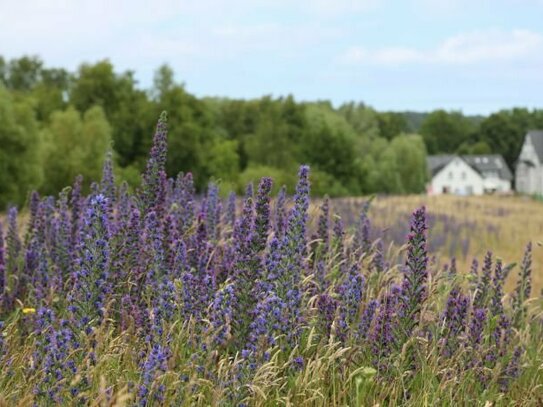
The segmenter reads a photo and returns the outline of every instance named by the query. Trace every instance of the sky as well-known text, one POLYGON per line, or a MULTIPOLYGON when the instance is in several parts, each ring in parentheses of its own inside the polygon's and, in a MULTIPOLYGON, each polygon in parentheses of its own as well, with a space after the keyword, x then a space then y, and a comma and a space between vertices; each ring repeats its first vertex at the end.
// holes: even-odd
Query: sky
POLYGON ((142 88, 151 87, 155 68, 164 63, 169 64, 189 91, 199 96, 219 96, 239 98, 292 94, 298 100, 330 100, 336 105, 349 101, 363 102, 381 110, 404 110, 425 111, 439 108, 460 110, 467 114, 486 114, 504 108, 516 106, 543 108, 543 0, 164 0, 0 0, 0 55, 9 58, 38 54, 46 64, 75 70, 83 62, 94 62, 108 58, 119 71, 133 70, 142 88))

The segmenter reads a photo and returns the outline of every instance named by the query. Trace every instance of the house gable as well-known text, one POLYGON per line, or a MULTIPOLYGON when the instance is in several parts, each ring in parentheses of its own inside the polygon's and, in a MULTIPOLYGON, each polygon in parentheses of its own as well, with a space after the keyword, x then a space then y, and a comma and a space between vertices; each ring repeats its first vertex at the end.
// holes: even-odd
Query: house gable
POLYGON ((542 166, 543 160, 543 131, 533 130, 528 132, 524 140, 519 157, 516 164, 515 183, 517 191, 522 193, 531 194, 543 194, 543 170, 542 166))
POLYGON ((526 136, 523 143, 520 154, 519 158, 517 161, 517 166, 523 163, 529 166, 533 166, 537 167, 540 165, 541 161, 540 155, 537 150, 538 143, 539 137, 535 136, 533 132, 529 132, 526 136))
POLYGON ((533 147, 533 151, 534 150, 538 160, 538 164, 539 164, 543 163, 543 131, 539 130, 532 130, 528 132, 526 139, 529 139, 530 142, 533 147))
POLYGON ((432 177, 431 185, 432 193, 449 193, 470 195, 473 194, 482 194, 484 190, 484 180, 480 173, 473 168, 461 157, 455 156, 432 177))

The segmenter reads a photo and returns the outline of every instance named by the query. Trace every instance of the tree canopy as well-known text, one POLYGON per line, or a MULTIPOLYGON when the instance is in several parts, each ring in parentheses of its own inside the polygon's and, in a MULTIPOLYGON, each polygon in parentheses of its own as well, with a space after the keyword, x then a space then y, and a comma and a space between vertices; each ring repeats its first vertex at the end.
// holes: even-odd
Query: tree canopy
POLYGON ((512 168, 526 133, 531 128, 543 128, 543 111, 518 108, 496 112, 487 117, 463 115, 461 111, 405 112, 379 111, 361 102, 348 102, 336 108, 329 101, 299 102, 291 95, 281 97, 265 96, 256 99, 200 98, 190 93, 182 82, 177 81, 173 69, 166 64, 157 68, 152 88, 144 89, 139 86, 132 71, 119 72, 109 60, 82 64, 73 73, 61 67, 47 67, 38 56, 26 56, 9 60, 0 57, 0 161, 3 170, 0 174, 0 205, 25 202, 27 188, 34 187, 45 194, 56 194, 78 174, 84 174, 86 186, 100 178, 100 169, 107 151, 112 150, 119 181, 126 180, 133 185, 137 183, 150 145, 156 119, 162 110, 168 111, 170 152, 166 166, 169 176, 192 171, 197 189, 202 191, 211 179, 241 192, 247 182, 269 174, 292 191, 297 166, 302 162, 312 166, 313 194, 336 196, 376 193, 417 193, 423 191, 427 179, 426 154, 456 153, 467 154, 497 153, 503 155, 512 168))

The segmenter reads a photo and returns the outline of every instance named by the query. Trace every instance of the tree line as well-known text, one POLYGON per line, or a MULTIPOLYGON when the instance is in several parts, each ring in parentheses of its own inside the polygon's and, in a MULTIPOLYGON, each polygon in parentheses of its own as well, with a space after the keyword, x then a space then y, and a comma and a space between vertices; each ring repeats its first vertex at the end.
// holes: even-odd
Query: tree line
POLYGON ((502 153, 511 167, 515 162, 526 130, 536 127, 543 128, 543 111, 518 108, 498 112, 486 117, 468 117, 459 112, 439 110, 428 113, 400 112, 380 112, 362 103, 349 102, 337 107, 326 101, 298 102, 292 96, 280 97, 265 96, 255 99, 199 98, 187 91, 183 83, 176 81, 173 70, 167 65, 157 68, 151 89, 141 89, 132 71, 118 72, 109 60, 82 64, 74 73, 62 68, 48 68, 38 56, 25 56, 9 60, 0 57, 0 204, 23 203, 29 188, 36 188, 44 194, 55 194, 71 183, 77 174, 82 174, 87 184, 100 178, 102 165, 107 151, 112 150, 118 178, 136 186, 143 168, 157 116, 164 110, 169 114, 169 155, 167 165, 168 173, 193 172, 197 189, 202 190, 210 180, 223 184, 223 190, 242 190, 247 183, 264 175, 273 176, 278 184, 293 188, 298 163, 306 163, 312 166, 312 190, 315 195, 343 196, 376 193, 417 193, 423 191, 427 179, 426 154, 459 152, 465 154, 502 153))

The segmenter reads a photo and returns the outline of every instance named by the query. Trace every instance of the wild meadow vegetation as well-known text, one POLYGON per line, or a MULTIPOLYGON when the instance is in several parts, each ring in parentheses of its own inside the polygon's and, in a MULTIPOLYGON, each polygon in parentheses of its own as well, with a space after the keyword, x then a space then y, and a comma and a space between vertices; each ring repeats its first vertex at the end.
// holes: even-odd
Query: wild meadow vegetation
MULTIPOLYGON (((525 196, 478 196, 464 197, 451 195, 429 196, 423 194, 403 196, 378 196, 372 200, 368 213, 372 223, 371 236, 372 241, 380 239, 388 256, 396 255, 397 249, 405 243, 405 237, 409 231, 410 214, 413 209, 425 205, 428 210, 427 217, 430 233, 428 246, 432 261, 436 267, 449 267, 452 258, 460 270, 468 271, 474 258, 482 259, 490 247, 506 263, 518 263, 523 256, 526 242, 534 242, 532 257, 534 270, 540 270, 543 265, 543 251, 539 248, 543 239, 543 214, 540 202, 525 196)), ((341 198, 333 200, 334 211, 340 216, 345 224, 354 224, 367 200, 363 198, 341 198)), ((543 286, 543 273, 537 272, 532 275, 533 294, 539 294, 543 286)), ((505 282, 506 292, 512 292, 516 283, 516 276, 513 272, 505 282)), ((311 219, 318 216, 320 201, 314 198, 310 214, 311 219)))
POLYGON ((264 176, 257 185, 248 184, 244 196, 221 198, 217 185, 210 183, 204 195, 196 195, 192 173, 180 174, 174 179, 166 178, 167 142, 166 117, 161 115, 140 186, 132 193, 125 183, 117 188, 110 155, 105 162, 102 179, 83 194, 81 178, 54 198, 31 194, 28 217, 22 220, 13 206, 8 212, 0 247, 1 330, 0 341, 0 405, 136 405, 315 406, 404 405, 541 405, 543 401, 543 327, 542 300, 531 289, 533 243, 509 239, 509 244, 526 248, 515 264, 490 250, 466 269, 451 261, 445 268, 433 256, 447 244, 434 245, 433 225, 442 228, 445 223, 423 207, 412 207, 402 219, 403 242, 396 246, 383 230, 379 199, 356 206, 356 216, 349 202, 326 199, 310 204, 311 172, 309 166, 300 166, 295 191, 281 190, 273 197, 274 181, 264 176), (515 280, 507 292, 504 285, 507 278, 515 280))

